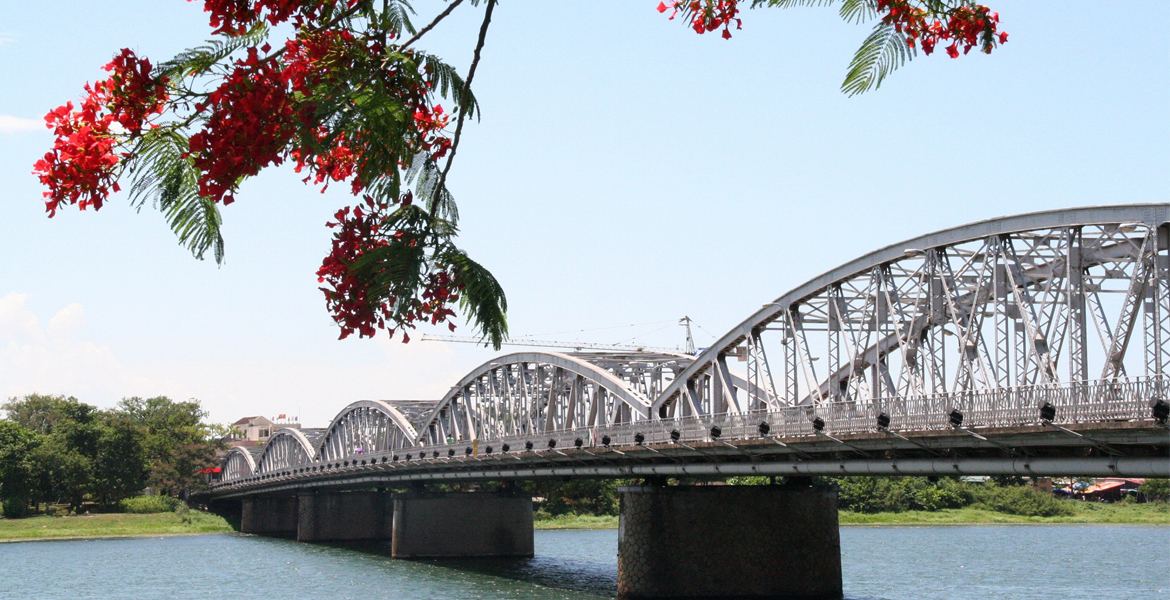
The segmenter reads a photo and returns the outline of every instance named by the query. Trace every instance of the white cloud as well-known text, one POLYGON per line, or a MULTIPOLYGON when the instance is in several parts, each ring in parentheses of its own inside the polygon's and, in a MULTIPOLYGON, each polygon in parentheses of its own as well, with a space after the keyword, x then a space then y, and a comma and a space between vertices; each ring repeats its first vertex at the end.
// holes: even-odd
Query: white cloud
POLYGON ((22 118, 9 115, 0 115, 0 133, 14 133, 24 131, 31 131, 45 128, 44 122, 35 120, 22 118))
POLYGON ((90 404, 111 408, 121 397, 166 395, 174 399, 199 398, 214 422, 229 423, 243 416, 288 414, 297 415, 306 426, 325 426, 345 405, 360 399, 438 399, 468 371, 482 361, 480 354, 457 351, 447 344, 415 341, 407 345, 381 336, 375 341, 357 341, 368 349, 356 363, 335 357, 336 346, 321 345, 311 358, 295 361, 276 358, 242 357, 226 345, 224 354, 211 358, 195 349, 176 347, 165 356, 129 361, 117 358, 117 340, 95 342, 85 338, 86 315, 82 305, 74 302, 58 310, 45 324, 27 304, 31 295, 13 292, 0 297, 0 400, 35 393, 72 395, 90 404))
POLYGON ((121 365, 108 347, 78 338, 78 331, 85 323, 84 310, 80 304, 71 304, 58 311, 49 321, 47 327, 43 327, 38 316, 25 305, 30 295, 13 292, 0 298, 0 396, 11 397, 35 392, 80 395, 84 393, 117 388, 133 388, 142 385, 142 379, 134 376, 121 365))

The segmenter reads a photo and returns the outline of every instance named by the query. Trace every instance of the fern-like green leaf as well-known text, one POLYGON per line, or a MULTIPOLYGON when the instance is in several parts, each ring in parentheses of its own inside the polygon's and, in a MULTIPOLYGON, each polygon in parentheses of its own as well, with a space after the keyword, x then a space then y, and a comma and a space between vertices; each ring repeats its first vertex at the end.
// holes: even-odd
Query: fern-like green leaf
POLYGON ((842 92, 850 96, 879 88, 883 80, 892 72, 901 66, 913 56, 913 51, 907 44, 905 37, 889 24, 879 23, 856 52, 851 62, 845 79, 841 87, 842 92))
POLYGON ((268 28, 262 23, 254 26, 242 35, 234 37, 229 36, 208 40, 205 44, 185 50, 170 60, 158 65, 157 73, 165 76, 172 80, 178 80, 190 75, 203 73, 236 52, 244 48, 261 44, 268 37, 268 28))
POLYGON ((164 127, 149 131, 139 138, 134 151, 135 160, 129 193, 132 206, 139 209, 149 200, 161 212, 182 245, 190 250, 196 258, 203 259, 207 251, 211 249, 217 263, 221 265, 224 257, 224 241, 222 235, 222 217, 215 202, 198 194, 198 182, 199 172, 189 157, 183 157, 189 146, 187 140, 179 133, 164 127))
POLYGON ((872 0, 844 0, 839 11, 841 18, 846 21, 852 23, 861 23, 876 17, 878 13, 876 3, 872 0))
POLYGON ((442 258, 449 265, 457 280, 464 285, 460 300, 460 306, 468 320, 474 323, 481 337, 489 341, 495 349, 499 350, 502 344, 507 338, 507 301, 502 287, 490 272, 458 249, 451 248, 442 258))
POLYGON ((830 6, 837 0, 753 0, 750 6, 752 9, 764 6, 775 8, 788 8, 805 6, 807 7, 830 6))

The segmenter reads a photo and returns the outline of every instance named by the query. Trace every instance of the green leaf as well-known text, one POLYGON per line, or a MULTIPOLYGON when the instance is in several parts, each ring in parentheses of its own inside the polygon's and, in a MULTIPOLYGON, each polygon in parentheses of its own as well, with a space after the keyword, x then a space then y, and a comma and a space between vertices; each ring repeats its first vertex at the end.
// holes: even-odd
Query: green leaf
POLYGON ((134 150, 133 180, 129 192, 131 205, 139 209, 149 200, 163 215, 182 245, 190 250, 195 257, 202 260, 208 249, 212 250, 217 264, 222 264, 224 256, 224 242, 221 231, 222 217, 215 202, 198 194, 198 171, 190 158, 183 157, 189 147, 187 139, 176 131, 163 127, 146 132, 137 141, 134 150))
POLYGON ((460 306, 468 319, 474 323, 482 337, 490 342, 495 349, 499 350, 507 337, 507 300, 501 285, 488 270, 467 256, 464 252, 452 247, 445 254, 442 259, 449 266, 455 277, 464 287, 459 300, 460 306))
POLYGON ((268 36, 268 28, 260 22, 238 37, 225 36, 207 41, 204 45, 194 47, 183 51, 170 60, 158 65, 156 73, 165 76, 174 81, 193 74, 202 74, 237 51, 247 47, 260 45, 268 36))
POLYGON ((851 23, 861 23, 869 20, 877 16, 877 8, 874 0, 844 0, 839 12, 842 19, 851 23))
POLYGON ((818 7, 821 6, 831 6, 836 0, 752 0, 751 8, 758 8, 762 6, 777 8, 788 8, 804 6, 818 7))
POLYGON ((850 96, 879 88, 883 80, 891 73, 913 57, 913 51, 907 44, 905 37, 889 24, 879 23, 856 52, 841 87, 842 92, 850 96))

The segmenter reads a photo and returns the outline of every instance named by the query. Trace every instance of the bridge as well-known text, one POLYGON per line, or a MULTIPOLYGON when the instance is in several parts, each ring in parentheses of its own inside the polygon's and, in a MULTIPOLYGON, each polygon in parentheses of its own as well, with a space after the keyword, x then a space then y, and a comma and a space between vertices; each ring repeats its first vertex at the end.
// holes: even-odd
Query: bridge
POLYGON ((386 401, 361 401, 344 408, 324 430, 278 430, 261 450, 233 448, 208 494, 216 502, 242 501, 245 531, 296 533, 299 539, 392 538, 396 557, 531 553, 531 499, 512 494, 458 494, 427 491, 429 484, 576 477, 621 477, 646 481, 623 490, 618 594, 623 597, 781 595, 795 589, 840 597, 840 565, 833 491, 807 484, 811 475, 876 475, 1169 476, 1170 468, 1166 366, 1170 359, 1170 203, 1075 208, 998 218, 949 229, 888 246, 824 273, 763 306, 696 356, 650 352, 519 352, 496 357, 467 374, 427 410, 386 401), (664 478, 744 476, 786 476, 789 486, 663 486, 664 478), (699 550, 679 550, 678 540, 694 540, 701 548, 723 539, 720 561, 699 550), (769 564, 767 579, 752 569, 762 558, 769 564), (391 497, 381 490, 391 487, 411 490, 391 497))

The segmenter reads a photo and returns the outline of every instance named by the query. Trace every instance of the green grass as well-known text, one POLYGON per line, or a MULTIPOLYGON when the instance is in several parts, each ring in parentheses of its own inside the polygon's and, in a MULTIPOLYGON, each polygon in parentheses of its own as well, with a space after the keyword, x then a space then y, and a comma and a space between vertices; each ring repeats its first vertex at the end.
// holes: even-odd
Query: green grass
MULTIPOLYGON (((1074 513, 1068 516, 1044 517, 1022 516, 975 508, 947 509, 936 511, 910 511, 898 513, 878 513, 870 514, 842 511, 838 514, 841 525, 964 525, 987 524, 1129 524, 1170 526, 1170 503, 1130 504, 1105 504, 1069 501, 1074 513)), ((555 516, 538 515, 535 525, 536 530, 593 529, 616 529, 618 525, 618 516, 601 516, 564 514, 555 516)))
POLYGON ((39 516, 20 519, 0 519, 0 541, 139 536, 187 534, 220 533, 234 531, 222 517, 192 509, 188 514, 188 523, 176 512, 145 514, 132 514, 120 513, 57 517, 39 516))
POLYGON ((616 515, 611 516, 579 515, 571 513, 549 517, 540 514, 534 522, 535 529, 540 530, 594 529, 618 529, 618 519, 616 515))
POLYGON ((839 512, 840 524, 847 525, 953 525, 978 524, 1117 524, 1170 525, 1170 504, 1165 503, 1131 504, 1105 504, 1068 501, 1073 509, 1073 515, 1045 517, 1015 515, 970 507, 958 509, 946 509, 932 512, 922 511, 910 511, 898 513, 877 513, 869 514, 844 511, 839 512))

